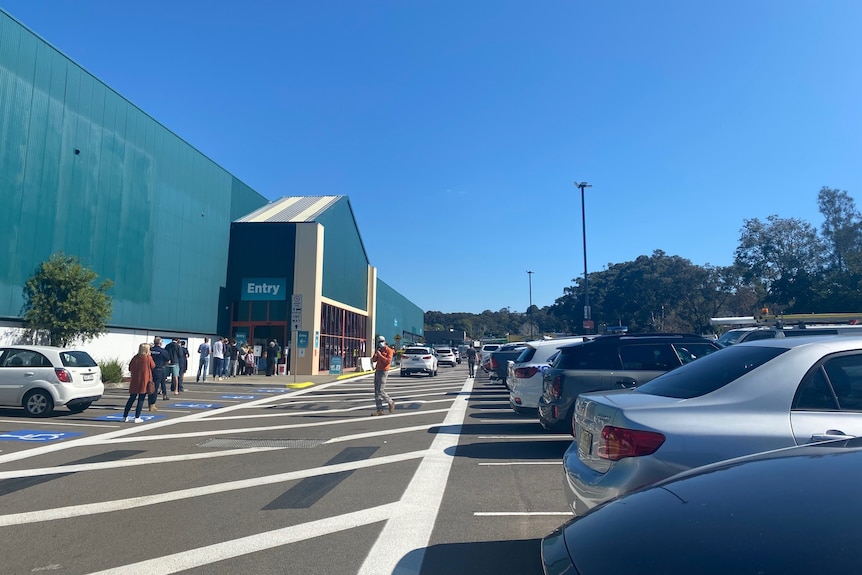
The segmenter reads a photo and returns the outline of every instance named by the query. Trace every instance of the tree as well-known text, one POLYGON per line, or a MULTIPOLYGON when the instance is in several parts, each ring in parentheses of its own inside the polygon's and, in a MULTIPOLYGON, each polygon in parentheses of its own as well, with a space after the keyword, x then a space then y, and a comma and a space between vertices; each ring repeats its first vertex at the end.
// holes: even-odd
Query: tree
POLYGON ((25 302, 22 310, 25 328, 47 333, 49 344, 64 347, 79 339, 87 341, 105 332, 106 324, 112 314, 112 301, 107 292, 113 285, 113 281, 106 279, 98 287, 92 284, 98 277, 96 273, 84 267, 76 257, 58 253, 39 265, 35 273, 25 284, 23 294, 25 302))
POLYGON ((810 312, 817 311, 815 303, 818 298, 816 288, 822 276, 825 247, 824 243, 810 223, 794 218, 780 218, 776 215, 770 215, 765 223, 756 218, 744 220, 740 241, 735 254, 736 264, 746 270, 746 279, 762 286, 766 294, 765 304, 779 312, 810 312))

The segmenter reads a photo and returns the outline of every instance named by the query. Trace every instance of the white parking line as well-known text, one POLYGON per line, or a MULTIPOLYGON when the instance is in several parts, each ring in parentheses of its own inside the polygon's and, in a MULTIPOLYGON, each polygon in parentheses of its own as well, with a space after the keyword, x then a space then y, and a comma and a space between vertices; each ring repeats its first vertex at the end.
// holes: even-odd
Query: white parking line
POLYGON ((340 464, 335 464, 272 475, 208 485, 152 495, 94 503, 51 508, 43 510, 0 515, 0 527, 28 524, 121 511, 181 500, 293 481, 301 479, 366 468, 423 458, 430 453, 426 450, 422 450, 340 464))
MULTIPOLYGON (((458 444, 460 434, 441 432, 436 435, 427 453, 402 496, 396 515, 388 520, 359 570, 357 575, 367 575, 419 573, 443 497, 454 457, 451 453, 458 444)), ((445 428, 461 428, 466 417, 469 395, 474 381, 468 378, 441 426, 445 428)))
POLYGON ((150 575, 167 575, 211 564, 220 561, 350 529, 386 520, 395 512, 398 502, 376 507, 262 533, 148 560, 137 563, 96 572, 89 575, 125 575, 129 573, 146 573, 150 575))
POLYGON ((0 480, 7 479, 93 471, 145 465, 188 461, 264 452, 286 449, 282 447, 262 447, 256 448, 233 449, 208 453, 185 454, 174 456, 164 456, 84 464, 67 465, 54 467, 28 469, 0 472, 0 480))

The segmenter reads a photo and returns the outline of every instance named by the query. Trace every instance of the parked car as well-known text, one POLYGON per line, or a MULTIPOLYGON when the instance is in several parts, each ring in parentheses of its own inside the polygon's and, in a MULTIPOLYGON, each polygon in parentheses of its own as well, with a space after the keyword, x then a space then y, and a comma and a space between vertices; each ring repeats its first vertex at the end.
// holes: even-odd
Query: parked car
POLYGON ((722 347, 744 342, 785 337, 805 337, 817 335, 848 335, 862 337, 862 325, 803 325, 799 326, 779 327, 747 327, 732 329, 726 332, 717 339, 717 343, 722 347))
POLYGON ((632 391, 592 393, 579 396, 575 412, 576 440, 563 457, 566 496, 574 512, 579 515, 604 501, 694 467, 752 453, 838 438, 862 435, 862 338, 817 336, 808 338, 778 338, 734 345, 661 376, 632 391))
POLYGON ((72 413, 80 413, 102 397, 104 390, 100 367, 86 351, 75 350, 46 346, 17 345, 0 348, 0 406, 22 407, 30 417, 48 417, 56 406, 66 406, 72 413))
POLYGON ((429 347, 410 346, 404 349, 401 361, 400 372, 400 376, 407 376, 413 373, 426 373, 430 376, 436 376, 438 369, 438 358, 429 347))
POLYGON ((491 352, 488 364, 488 370, 489 376, 492 381, 498 380, 508 387, 508 362, 517 358, 526 347, 525 342, 518 342, 501 345, 498 349, 491 352))
POLYGON ((444 365, 448 365, 452 367, 456 367, 457 361, 455 355, 452 349, 447 347, 439 347, 435 349, 437 356, 438 364, 444 365))
POLYGON ((490 353, 498 349, 502 344, 484 344, 479 351, 478 365, 484 369, 487 373, 488 370, 485 366, 486 362, 490 360, 490 353))
POLYGON ((538 403, 539 420, 544 428, 554 432, 572 433, 572 418, 578 394, 594 391, 626 389, 641 385, 668 371, 720 349, 716 344, 698 335, 668 334, 618 335, 601 336, 591 340, 562 347, 559 354, 551 368, 545 372, 543 380, 543 393, 538 403))
POLYGON ((623 573, 646 575, 745 575, 766 574, 803 575, 814 573, 860 573, 862 562, 856 544, 862 536, 862 524, 858 519, 858 487, 862 481, 862 439, 850 439, 773 451, 698 468, 611 501, 567 523, 541 541, 541 559, 546 575, 601 575, 623 573))
POLYGON ((543 377, 546 370, 550 368, 550 363, 556 356, 561 346, 584 341, 584 336, 573 337, 548 340, 542 340, 527 342, 526 346, 515 360, 508 362, 508 385, 510 389, 510 405, 515 412, 524 415, 537 415, 538 402, 543 390, 543 377))

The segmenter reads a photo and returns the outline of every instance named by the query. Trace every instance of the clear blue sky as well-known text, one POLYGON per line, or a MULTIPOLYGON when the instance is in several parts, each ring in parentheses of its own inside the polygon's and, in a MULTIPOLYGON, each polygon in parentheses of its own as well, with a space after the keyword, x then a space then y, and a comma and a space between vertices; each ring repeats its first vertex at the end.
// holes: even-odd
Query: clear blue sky
POLYGON ((372 264, 381 278, 425 310, 482 312, 507 307, 524 312, 529 299, 527 270, 532 270, 532 303, 549 306, 583 270, 580 194, 572 181, 590 181, 586 202, 588 265, 590 272, 660 249, 699 264, 731 264, 744 219, 776 214, 821 224, 815 197, 822 185, 847 190, 859 203, 862 186, 862 33, 862 1, 777 0, 665 1, 346 0, 342 1, 216 0, 0 0, 3 9, 264 196, 349 195, 372 264))

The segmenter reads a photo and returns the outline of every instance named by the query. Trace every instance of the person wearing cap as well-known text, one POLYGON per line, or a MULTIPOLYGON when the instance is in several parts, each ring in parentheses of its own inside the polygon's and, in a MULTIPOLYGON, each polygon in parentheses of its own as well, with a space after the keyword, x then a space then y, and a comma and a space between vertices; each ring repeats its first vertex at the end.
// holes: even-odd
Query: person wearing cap
POLYGON ((395 403, 385 391, 385 387, 391 362, 394 356, 394 349, 388 346, 384 336, 379 336, 378 341, 377 348, 371 359, 375 364, 374 389, 376 406, 377 410, 372 415, 379 416, 384 414, 383 407, 384 402, 388 404, 388 412, 393 414, 395 407, 395 403))

